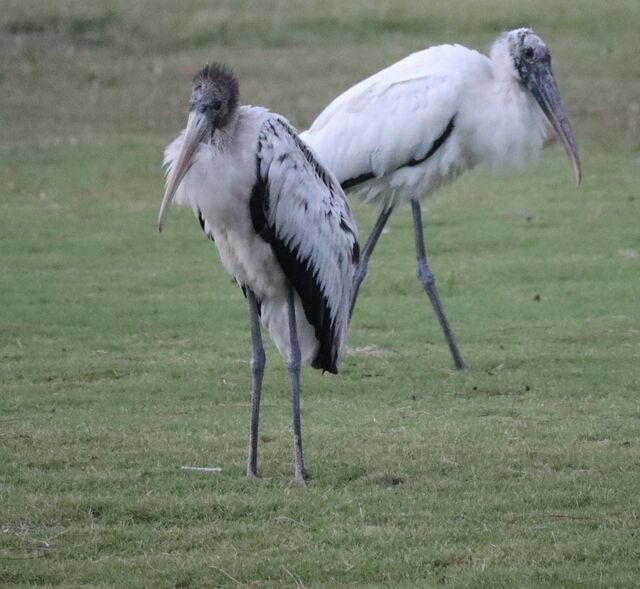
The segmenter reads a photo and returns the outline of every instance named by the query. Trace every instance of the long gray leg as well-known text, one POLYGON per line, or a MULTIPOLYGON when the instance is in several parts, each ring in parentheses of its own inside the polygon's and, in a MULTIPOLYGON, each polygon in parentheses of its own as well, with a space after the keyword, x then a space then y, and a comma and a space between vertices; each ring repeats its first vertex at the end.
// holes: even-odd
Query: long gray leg
POLYGON ((436 282, 435 277, 428 264, 426 254, 423 232, 423 228, 420 203, 416 199, 411 201, 415 234, 417 261, 417 275, 423 286, 430 300, 443 331, 453 357, 456 369, 461 370, 464 368, 464 363, 447 319, 436 288, 436 282))
POLYGON ((257 454, 259 413, 263 376, 266 359, 262 341, 257 302, 255 295, 250 288, 245 286, 249 313, 249 319, 252 342, 252 354, 250 364, 252 376, 251 411, 251 417, 249 441, 247 464, 247 478, 257 478, 257 454))
POLYGON ((357 299, 360 286, 366 275, 368 263, 370 257, 381 234, 383 229, 387 222, 393 210, 393 205, 387 209, 383 209, 376 222, 367 240, 365 245, 360 254, 360 260, 357 267, 353 281, 353 289, 350 310, 350 317, 352 316, 355 305, 357 299))
POLYGON ((290 352, 287 365, 291 380, 294 445, 294 464, 295 480, 299 482, 305 482, 305 474, 303 458, 300 411, 300 378, 301 356, 297 334, 294 291, 290 286, 289 293, 288 307, 289 321, 290 343, 290 352))

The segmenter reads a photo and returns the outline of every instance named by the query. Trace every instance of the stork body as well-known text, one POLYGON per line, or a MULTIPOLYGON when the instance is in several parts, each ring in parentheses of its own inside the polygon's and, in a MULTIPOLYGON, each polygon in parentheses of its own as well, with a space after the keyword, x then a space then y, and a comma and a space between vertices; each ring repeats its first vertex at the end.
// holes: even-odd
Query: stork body
POLYGON ((502 34, 492 47, 491 58, 459 45, 436 46, 413 54, 357 84, 330 103, 301 137, 335 175, 344 189, 359 192, 365 200, 377 201, 381 208, 380 216, 363 250, 355 279, 352 308, 355 304, 359 287, 366 274, 368 260, 392 211, 403 201, 411 201, 416 243, 418 275, 433 305, 446 337, 457 368, 462 369, 464 364, 438 296, 434 276, 428 265, 424 243, 420 200, 465 171, 481 164, 497 169, 521 165, 542 147, 549 124, 553 125, 564 144, 573 165, 576 181, 580 180, 580 166, 574 139, 551 70, 549 53, 543 41, 528 28, 502 34))
POLYGON ((354 221, 339 184, 320 164, 284 118, 263 108, 237 105, 237 84, 229 70, 218 66, 204 69, 195 79, 187 128, 165 150, 165 163, 168 167, 167 186, 158 222, 161 229, 172 199, 191 206, 205 233, 215 241, 223 267, 237 280, 247 298, 253 346, 251 366, 253 376, 252 411, 247 472, 250 477, 257 476, 257 445, 259 408, 265 360, 260 331, 260 320, 280 352, 287 358, 292 380, 295 474, 297 480, 304 480, 299 407, 299 371, 301 363, 309 363, 316 368, 336 373, 339 355, 347 334, 353 276, 358 253, 354 221))

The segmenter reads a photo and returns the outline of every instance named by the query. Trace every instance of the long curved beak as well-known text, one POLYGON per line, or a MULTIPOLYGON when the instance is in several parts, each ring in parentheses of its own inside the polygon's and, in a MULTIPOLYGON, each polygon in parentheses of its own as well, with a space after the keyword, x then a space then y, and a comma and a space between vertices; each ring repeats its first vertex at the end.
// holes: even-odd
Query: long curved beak
POLYGON ((183 146, 177 159, 172 164, 167 175, 165 192, 160 209, 158 221, 158 228, 161 232, 167 219, 169 209, 182 180, 192 165, 192 159, 200 143, 204 138, 209 127, 209 121, 206 115, 196 111, 191 111, 189 115, 186 128, 184 134, 183 146))
POLYGON ((559 90, 551 69, 550 63, 541 63, 533 70, 529 84, 530 90, 546 116, 560 138, 571 163, 576 184, 580 184, 582 176, 581 166, 577 147, 573 133, 561 99, 559 90))

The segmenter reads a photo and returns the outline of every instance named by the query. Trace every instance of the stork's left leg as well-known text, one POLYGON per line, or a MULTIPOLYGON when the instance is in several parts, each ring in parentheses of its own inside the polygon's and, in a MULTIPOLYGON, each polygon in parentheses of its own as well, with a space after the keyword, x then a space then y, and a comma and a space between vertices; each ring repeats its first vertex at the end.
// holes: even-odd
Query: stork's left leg
POLYGON ((368 264, 371 255, 394 208, 392 205, 386 208, 383 208, 365 244, 360 253, 360 259, 356 269, 353 281, 352 294, 349 317, 352 317, 359 291, 360 286, 366 276, 368 264))
POLYGON ((255 295, 250 288, 246 287, 246 295, 249 313, 249 319, 252 342, 252 355, 250 363, 252 376, 251 411, 251 419, 247 463, 247 476, 251 479, 257 477, 257 452, 260 403, 264 371, 266 360, 261 335, 258 305, 255 295))
POLYGON ((288 305, 290 340, 290 352, 287 365, 291 380, 294 445, 294 466, 295 480, 304 483, 305 479, 305 474, 303 458, 300 413, 300 380, 301 354, 297 334, 294 289, 290 286, 288 305))
POLYGON ((419 201, 411 199, 415 235, 417 262, 417 275, 423 286, 430 300, 443 331, 453 357, 456 369, 461 371, 464 367, 464 363, 456 343, 437 291, 435 277, 428 264, 426 254, 423 232, 421 209, 419 201))

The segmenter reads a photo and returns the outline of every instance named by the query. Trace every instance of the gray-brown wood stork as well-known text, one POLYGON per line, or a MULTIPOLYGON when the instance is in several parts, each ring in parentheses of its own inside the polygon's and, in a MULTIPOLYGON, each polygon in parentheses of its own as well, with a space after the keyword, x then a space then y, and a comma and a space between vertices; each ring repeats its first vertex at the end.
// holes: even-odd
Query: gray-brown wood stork
POLYGON ((324 165, 331 169, 345 190, 359 190, 366 200, 377 200, 381 206, 381 213, 363 249, 355 279, 352 310, 372 252, 391 213, 401 201, 410 200, 412 208, 417 256, 417 273, 439 319, 457 368, 462 369, 464 364, 439 298, 434 277, 426 259, 420 199, 479 163, 499 168, 523 164, 528 155, 541 149, 550 123, 559 136, 571 161, 576 182, 580 183, 581 169, 576 144, 551 68, 550 53, 543 40, 530 29, 523 28, 504 33, 493 43, 490 58, 460 45, 435 46, 413 54, 368 78, 346 91, 327 106, 301 138, 312 147, 324 165))
POLYGON ((215 241, 223 267, 236 279, 247 298, 253 351, 251 358, 252 383, 250 432, 247 465, 247 476, 257 477, 257 452, 259 409, 265 360, 260 328, 261 321, 280 352, 288 358, 292 394, 295 479, 302 482, 305 476, 301 438, 299 373, 301 362, 310 362, 313 367, 336 374, 338 358, 347 334, 354 272, 359 253, 355 223, 339 183, 316 159, 285 118, 264 108, 238 105, 238 81, 226 66, 205 66, 196 76, 190 99, 187 127, 165 150, 166 188, 159 215, 158 227, 162 230, 172 200, 190 205, 206 234, 215 241))

